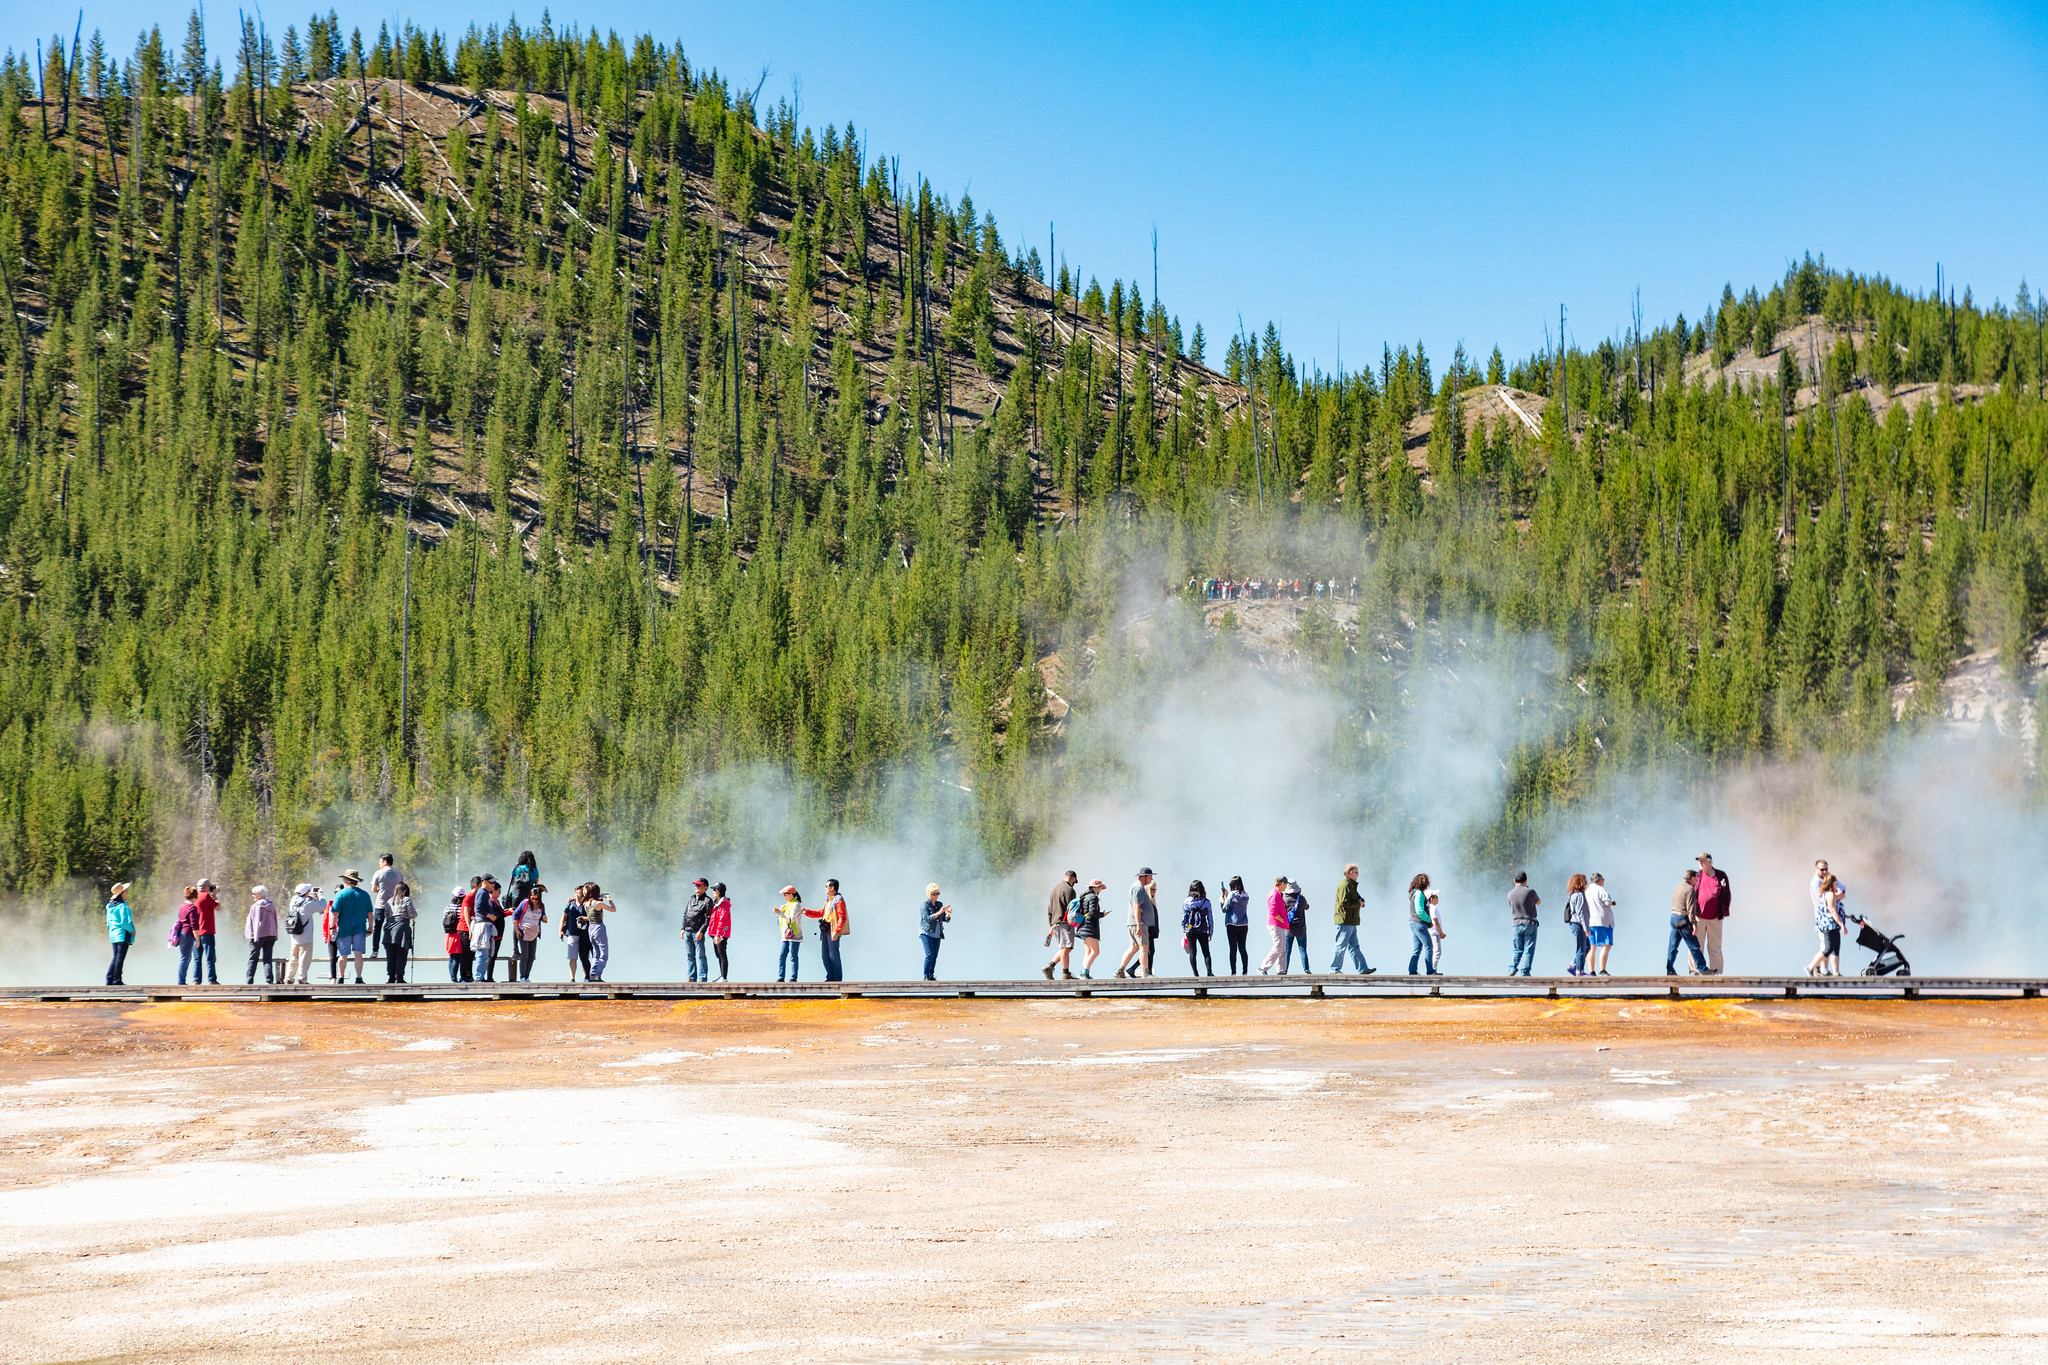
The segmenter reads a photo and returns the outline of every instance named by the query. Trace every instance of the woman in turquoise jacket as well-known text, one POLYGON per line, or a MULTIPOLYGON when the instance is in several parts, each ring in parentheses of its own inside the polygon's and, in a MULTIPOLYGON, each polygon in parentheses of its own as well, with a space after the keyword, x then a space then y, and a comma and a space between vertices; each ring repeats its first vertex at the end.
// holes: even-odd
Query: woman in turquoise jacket
POLYGON ((123 882, 113 885, 105 911, 106 921, 112 955, 106 978, 107 986, 124 986, 123 971, 126 956, 135 936, 135 926, 132 911, 125 898, 131 884, 123 882))

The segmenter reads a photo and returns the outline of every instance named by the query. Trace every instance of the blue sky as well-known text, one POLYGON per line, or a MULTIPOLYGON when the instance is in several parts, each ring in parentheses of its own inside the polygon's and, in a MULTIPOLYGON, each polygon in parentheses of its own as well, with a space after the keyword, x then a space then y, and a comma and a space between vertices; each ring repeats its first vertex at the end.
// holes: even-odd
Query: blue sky
MULTIPOLYGON (((1190 333, 1198 319, 1212 339, 1272 319, 1297 357, 1329 369, 1377 359, 1381 342, 1422 340, 1442 360, 1457 341, 1481 357, 1497 342, 1511 358, 1540 347, 1562 301, 1579 345, 1619 331, 1639 286, 1647 318, 1697 317, 1727 282, 1768 282, 1805 250, 1926 289, 1937 261, 1985 300, 2048 277, 2048 6, 2011 3, 1625 6, 1136 4, 966 8, 889 2, 678 7, 627 1, 601 6, 555 5, 554 21, 652 33, 750 85, 767 64, 766 104, 800 89, 807 121, 855 122, 876 149, 996 215, 1006 240, 1044 245, 1051 220, 1064 257, 1093 276, 1150 279, 1156 226, 1162 296, 1190 333)), ((147 21, 182 35, 186 8, 122 2, 85 11, 122 53, 147 21)), ((512 11, 434 2, 379 14, 337 5, 345 25, 399 15, 454 32, 512 11)), ((0 44, 32 45, 36 10, 22 6, 0 22, 0 44)), ((217 3, 208 16, 217 49, 231 41, 235 9, 217 3)), ((287 6, 265 14, 275 33, 306 15, 287 6)))

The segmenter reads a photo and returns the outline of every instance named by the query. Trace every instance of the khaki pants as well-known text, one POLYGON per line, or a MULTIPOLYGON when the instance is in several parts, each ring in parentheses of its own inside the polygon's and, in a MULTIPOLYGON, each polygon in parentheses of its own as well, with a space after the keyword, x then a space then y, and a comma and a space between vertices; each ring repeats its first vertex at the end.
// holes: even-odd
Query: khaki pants
POLYGON ((294 941, 285 979, 285 984, 307 984, 314 955, 314 945, 310 942, 301 943, 294 941))
POLYGON ((1720 918, 1701 918, 1696 921, 1700 941, 1711 973, 1720 974, 1723 970, 1722 938, 1725 920, 1720 918))

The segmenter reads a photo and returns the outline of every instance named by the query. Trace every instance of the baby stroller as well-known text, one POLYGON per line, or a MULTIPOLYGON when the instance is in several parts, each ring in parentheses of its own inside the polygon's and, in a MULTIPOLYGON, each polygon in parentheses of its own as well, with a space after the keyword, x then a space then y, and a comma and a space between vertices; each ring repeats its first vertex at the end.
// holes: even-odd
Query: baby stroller
POLYGON ((1887 937, 1860 916, 1851 916, 1859 927, 1856 939, 1857 945, 1878 955, 1861 973, 1866 976, 1911 975, 1910 965, 1898 947, 1898 940, 1904 936, 1887 937))

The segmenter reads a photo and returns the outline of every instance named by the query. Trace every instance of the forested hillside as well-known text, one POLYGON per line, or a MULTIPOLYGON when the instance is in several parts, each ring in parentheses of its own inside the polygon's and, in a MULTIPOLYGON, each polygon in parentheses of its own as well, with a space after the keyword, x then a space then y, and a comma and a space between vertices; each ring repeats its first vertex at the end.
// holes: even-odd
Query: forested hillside
POLYGON ((901 774, 944 776, 950 810, 998 865, 1025 855, 1090 771, 1047 706, 1140 686, 1167 658, 1112 648, 1127 603, 1208 574, 1360 578, 1355 633, 1308 609, 1299 644, 1358 717, 1332 764, 1383 764, 1440 621, 1546 636, 1564 656, 1551 723, 1507 756, 1508 798, 1467 847, 1504 854, 1611 773, 1654 760, 1705 769, 1779 752, 1866 750, 1921 709, 1961 651, 1995 647, 2018 678, 2048 591, 2042 312, 2023 289, 2011 307, 1913 291, 1810 258, 1708 313, 1510 362, 1392 347, 1374 369, 1333 377, 1295 364, 1274 328, 1219 343, 1128 282, 1056 260, 859 140, 850 121, 815 127, 652 39, 540 28, 365 34, 331 14, 210 54, 197 21, 116 54, 97 33, 0 66, 0 242, 7 458, 0 482, 0 889, 13 895, 149 872, 278 878, 394 830, 409 863, 460 844, 465 801, 658 867, 685 841, 715 847, 739 819, 714 775, 764 767, 791 780, 805 829, 871 825, 901 774))

